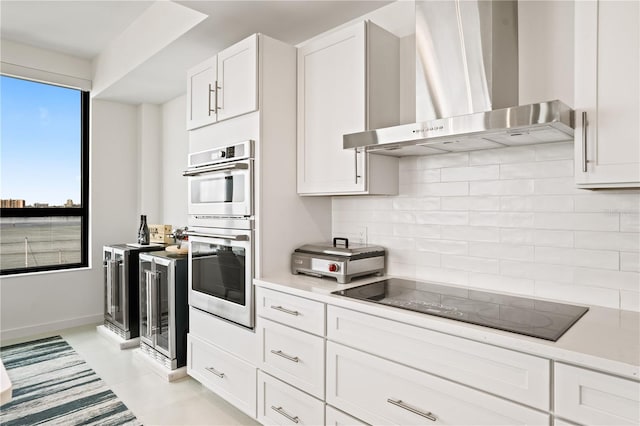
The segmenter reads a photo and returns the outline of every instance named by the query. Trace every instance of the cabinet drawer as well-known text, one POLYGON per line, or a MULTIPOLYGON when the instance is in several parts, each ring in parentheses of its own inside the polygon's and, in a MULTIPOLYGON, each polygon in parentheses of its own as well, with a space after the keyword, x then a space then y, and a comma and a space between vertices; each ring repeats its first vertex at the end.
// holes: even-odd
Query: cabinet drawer
POLYGON ((555 406, 557 415, 583 424, 602 425, 638 425, 640 421, 640 382, 611 376, 589 370, 560 363, 555 363, 555 406))
POLYGON ((378 425, 437 424, 458 425, 549 425, 550 420, 548 415, 490 395, 436 377, 329 341, 327 347, 327 403, 350 413, 366 422, 378 425))
POLYGON ((313 334, 324 336, 325 330, 325 306, 323 303, 259 287, 256 289, 257 307, 258 316, 280 322, 313 334))
POLYGON ((187 368, 188 374, 250 416, 255 417, 256 413, 256 368, 249 364, 220 349, 201 340, 191 334, 188 334, 188 353, 187 368))
POLYGON ((261 351, 260 358, 260 368, 286 382, 314 395, 319 398, 324 399, 324 339, 268 320, 262 319, 258 326, 261 351))
POLYGON ((324 403, 285 383, 280 381, 261 371, 258 371, 258 421, 265 425, 324 425, 324 403))
POLYGON ((550 361, 545 359, 405 324, 333 306, 328 306, 327 315, 327 339, 354 347, 452 380, 545 410, 549 410, 550 398, 550 361))
POLYGON ((326 407, 325 414, 326 418, 325 423, 326 426, 366 426, 367 424, 332 407, 328 405, 326 407))

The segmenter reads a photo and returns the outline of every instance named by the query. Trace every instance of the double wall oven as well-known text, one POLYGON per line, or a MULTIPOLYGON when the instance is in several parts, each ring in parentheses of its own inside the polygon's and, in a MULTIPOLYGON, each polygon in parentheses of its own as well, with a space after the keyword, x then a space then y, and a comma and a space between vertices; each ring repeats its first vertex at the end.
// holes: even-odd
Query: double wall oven
POLYGON ((254 301, 252 281, 253 276, 254 240, 253 218, 254 210, 253 141, 249 140, 222 147, 189 154, 189 168, 183 174, 188 177, 189 216, 187 233, 190 244, 188 272, 189 290, 189 304, 193 307, 249 328, 254 327, 254 301))

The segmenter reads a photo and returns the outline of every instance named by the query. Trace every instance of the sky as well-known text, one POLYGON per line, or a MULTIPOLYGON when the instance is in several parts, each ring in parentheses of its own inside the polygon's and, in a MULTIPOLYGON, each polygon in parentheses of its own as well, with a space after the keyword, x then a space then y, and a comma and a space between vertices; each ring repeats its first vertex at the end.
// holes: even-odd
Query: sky
POLYGON ((80 111, 81 91, 28 81, 4 76, 0 76, 0 199, 24 199, 27 205, 38 203, 47 203, 51 206, 62 205, 70 198, 77 204, 80 204, 81 172, 81 124, 80 111))

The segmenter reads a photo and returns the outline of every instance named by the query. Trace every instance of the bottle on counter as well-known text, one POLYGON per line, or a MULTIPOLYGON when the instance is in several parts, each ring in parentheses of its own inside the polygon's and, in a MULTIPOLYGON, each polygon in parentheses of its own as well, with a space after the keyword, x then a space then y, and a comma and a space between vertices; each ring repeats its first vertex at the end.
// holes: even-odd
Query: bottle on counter
POLYGON ((147 221, 146 215, 141 215, 140 227, 139 227, 137 240, 138 244, 144 245, 148 245, 150 240, 150 234, 148 226, 147 221))

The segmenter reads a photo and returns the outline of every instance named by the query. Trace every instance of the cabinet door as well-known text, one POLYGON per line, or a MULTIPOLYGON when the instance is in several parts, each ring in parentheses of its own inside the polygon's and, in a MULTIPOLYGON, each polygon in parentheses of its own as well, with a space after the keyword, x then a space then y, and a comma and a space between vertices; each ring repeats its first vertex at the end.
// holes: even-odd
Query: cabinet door
POLYGON ((544 425, 549 426, 549 415, 467 387, 331 342, 327 342, 327 389, 326 402, 368 423, 376 425, 405 425, 428 424, 457 425, 544 425))
POLYGON ((640 127, 637 122, 640 115, 640 9, 640 3, 625 1, 581 1, 575 3, 575 49, 576 167, 576 181, 579 186, 588 188, 625 187, 640 187, 640 127), (586 127, 583 119, 586 112, 586 127))
POLYGON ((214 95, 218 121, 219 121, 257 110, 257 86, 258 72, 257 68, 258 36, 254 35, 218 53, 217 58, 217 91, 214 95))
POLYGON ((187 131, 195 128, 210 124, 216 121, 215 107, 214 102, 216 75, 216 56, 210 59, 189 70, 187 77, 187 131))
POLYGON ((323 194, 360 192, 365 190, 365 155, 343 149, 343 134, 364 131, 366 127, 366 22, 362 22, 313 41, 299 48, 298 57, 298 192, 302 194, 323 194))

